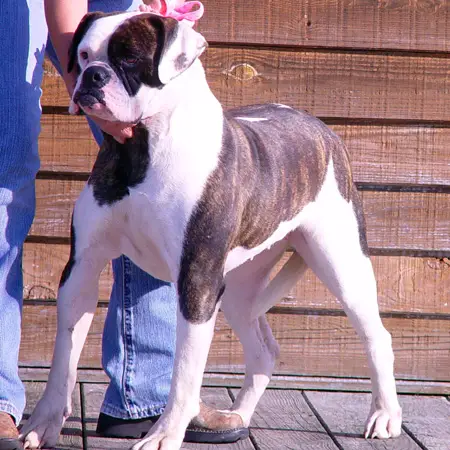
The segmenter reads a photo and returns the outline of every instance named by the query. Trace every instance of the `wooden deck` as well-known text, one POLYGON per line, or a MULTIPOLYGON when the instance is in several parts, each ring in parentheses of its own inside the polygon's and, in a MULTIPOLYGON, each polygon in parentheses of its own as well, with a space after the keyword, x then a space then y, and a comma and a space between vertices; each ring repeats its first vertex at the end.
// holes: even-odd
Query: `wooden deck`
MULTIPOLYGON (((370 394, 363 392, 347 392, 292 389, 268 389, 262 399, 252 420, 251 438, 234 444, 213 445, 197 444, 185 444, 183 448, 193 450, 322 450, 330 449, 351 450, 450 450, 450 398, 443 395, 401 395, 400 399, 404 415, 403 434, 397 439, 388 441, 374 440, 366 440, 362 438, 363 426, 370 404, 370 394)), ((96 423, 101 403, 107 384, 103 382, 97 382, 103 375, 91 373, 91 382, 81 376, 82 382, 78 383, 74 395, 74 410, 72 418, 67 421, 57 448, 62 449, 107 449, 128 449, 134 441, 126 440, 99 438, 95 433, 96 423)), ((202 396, 205 401, 220 408, 228 408, 238 389, 226 387, 204 387, 202 396)), ((26 381, 28 403, 25 417, 29 414, 46 386, 43 381, 26 381)), ((330 390, 336 387, 330 384, 330 390)))

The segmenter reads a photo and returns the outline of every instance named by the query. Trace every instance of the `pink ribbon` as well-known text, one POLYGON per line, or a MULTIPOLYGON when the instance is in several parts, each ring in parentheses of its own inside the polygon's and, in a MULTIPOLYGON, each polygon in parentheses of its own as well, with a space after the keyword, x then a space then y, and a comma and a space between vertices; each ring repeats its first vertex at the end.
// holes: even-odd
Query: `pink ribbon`
POLYGON ((199 1, 189 1, 185 2, 184 0, 153 0, 147 7, 149 7, 151 11, 164 17, 170 17, 180 21, 185 20, 191 23, 192 27, 203 15, 204 11, 204 5, 199 1))

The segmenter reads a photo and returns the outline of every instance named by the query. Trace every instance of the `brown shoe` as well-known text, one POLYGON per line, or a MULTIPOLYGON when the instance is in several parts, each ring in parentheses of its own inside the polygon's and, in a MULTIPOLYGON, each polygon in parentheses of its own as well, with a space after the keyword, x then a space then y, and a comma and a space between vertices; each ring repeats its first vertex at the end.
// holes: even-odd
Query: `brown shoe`
POLYGON ((23 450, 23 445, 18 439, 19 434, 16 426, 12 417, 8 414, 4 412, 0 412, 0 450, 23 450))

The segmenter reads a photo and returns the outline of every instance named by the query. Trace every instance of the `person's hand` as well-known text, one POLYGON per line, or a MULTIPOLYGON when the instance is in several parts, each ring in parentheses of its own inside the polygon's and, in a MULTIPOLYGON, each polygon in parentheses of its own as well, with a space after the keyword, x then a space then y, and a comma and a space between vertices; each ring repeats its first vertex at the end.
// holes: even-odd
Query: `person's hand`
MULTIPOLYGON (((102 130, 110 135, 120 143, 124 143, 126 139, 133 137, 133 126, 136 124, 130 123, 109 121, 90 115, 89 116, 102 130)), ((72 98, 76 83, 77 78, 74 72, 69 73, 64 73, 63 78, 70 96, 72 98)), ((71 100, 71 104, 69 110, 71 114, 77 114, 81 108, 71 100)))

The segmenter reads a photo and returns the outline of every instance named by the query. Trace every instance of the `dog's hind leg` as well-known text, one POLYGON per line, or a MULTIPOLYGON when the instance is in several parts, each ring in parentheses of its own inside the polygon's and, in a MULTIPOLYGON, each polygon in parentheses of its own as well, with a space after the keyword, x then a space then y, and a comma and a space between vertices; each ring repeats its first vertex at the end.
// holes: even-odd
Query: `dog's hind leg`
POLYGON ((348 202, 340 194, 333 177, 326 182, 301 230, 291 234, 290 243, 300 254, 309 266, 339 300, 362 341, 368 358, 372 383, 373 397, 372 405, 365 432, 366 437, 388 438, 398 436, 401 431, 401 410, 397 398, 393 369, 394 359, 390 333, 384 328, 379 314, 376 283, 366 244, 364 221, 359 197, 355 188, 348 202))
POLYGON ((268 277, 278 257, 271 261, 266 262, 258 267, 259 260, 267 257, 263 254, 230 273, 227 279, 227 285, 222 304, 222 309, 230 325, 239 338, 243 346, 246 369, 244 383, 230 411, 240 415, 244 425, 248 426, 255 409, 270 380, 279 352, 279 347, 273 336, 265 315, 255 318, 251 316, 255 308, 255 303, 268 284, 268 277), (251 269, 258 266, 257 270, 251 269))
MULTIPOLYGON (((77 364, 95 312, 98 300, 98 282, 99 276, 106 264, 113 255, 100 245, 98 239, 91 239, 89 227, 87 221, 84 227, 72 226, 72 234, 71 255, 62 275, 57 300, 57 333, 52 363, 48 381, 44 394, 21 431, 25 446, 29 448, 52 447, 56 444, 60 432, 65 420, 71 415, 71 397, 76 381, 77 364), (91 241, 96 243, 90 246, 91 241)), ((79 221, 75 210, 73 223, 79 221)))
POLYGON ((245 362, 245 377, 244 382, 232 406, 231 411, 241 416, 244 426, 249 426, 252 417, 255 409, 269 382, 277 359, 279 355, 279 347, 272 333, 269 325, 264 315, 256 319, 247 321, 238 319, 237 316, 228 319, 243 345, 245 362))

